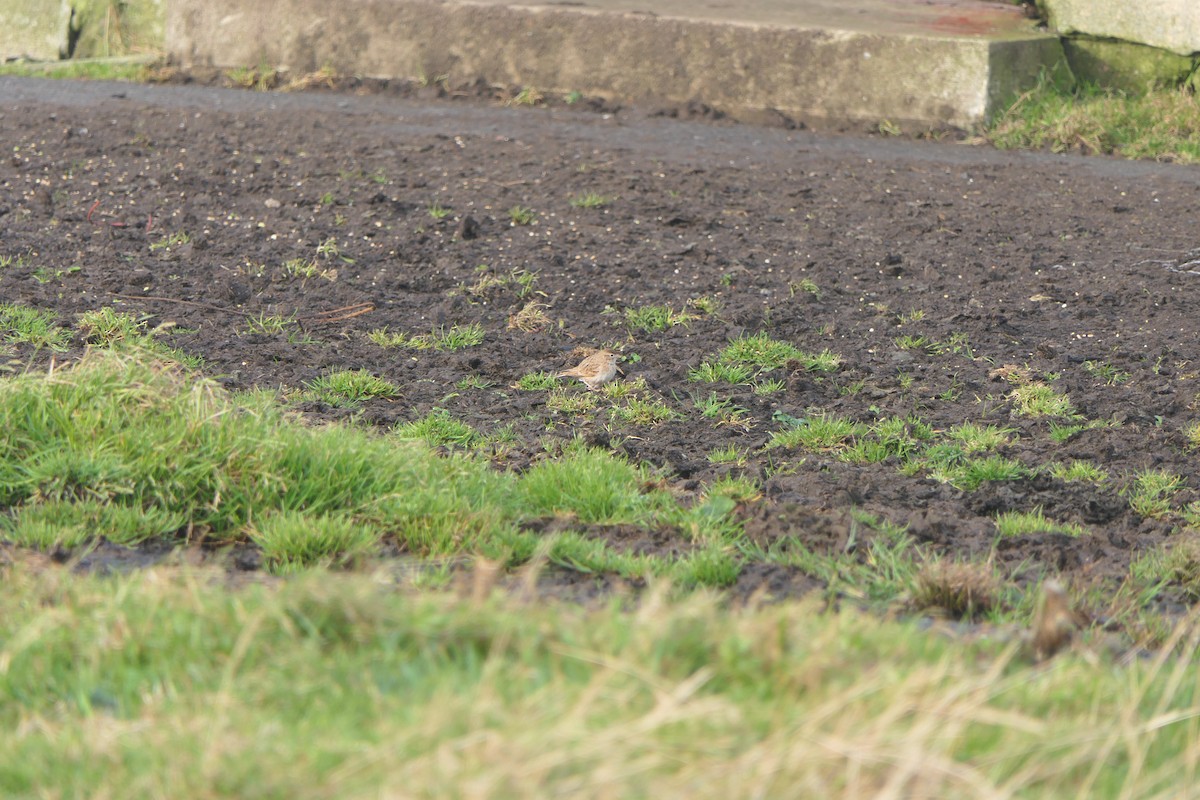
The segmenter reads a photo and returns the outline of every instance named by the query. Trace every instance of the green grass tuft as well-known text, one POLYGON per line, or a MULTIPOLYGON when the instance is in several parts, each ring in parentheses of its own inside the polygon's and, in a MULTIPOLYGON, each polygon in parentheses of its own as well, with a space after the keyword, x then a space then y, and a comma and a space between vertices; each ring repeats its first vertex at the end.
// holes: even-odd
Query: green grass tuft
POLYGON ((724 382, 738 384, 748 382, 751 378, 789 364, 796 364, 800 368, 812 372, 830 372, 836 370, 841 362, 840 357, 827 350, 817 354, 808 353, 788 343, 773 339, 763 332, 753 335, 740 337, 734 340, 711 360, 707 360, 689 371, 689 380, 696 382, 724 382))
POLYGON ((531 514, 550 515, 572 514, 582 521, 592 523, 634 522, 644 519, 654 503, 654 496, 641 494, 640 487, 649 477, 643 469, 635 467, 598 449, 575 447, 561 459, 539 462, 521 477, 519 492, 523 505, 531 514))
POLYGON ((601 208, 611 203, 613 198, 593 192, 587 192, 574 197, 569 201, 571 206, 578 208, 601 208))
POLYGON ((525 226, 533 224, 537 218, 537 213, 533 210, 529 208, 517 205, 510 208, 507 213, 512 224, 516 226, 525 226))
POLYGON ((0 537, 14 544, 44 550, 69 549, 95 541, 99 535, 113 543, 130 546, 158 537, 173 534, 185 527, 186 521, 182 515, 173 514, 160 508, 143 508, 117 503, 103 503, 90 499, 79 500, 55 499, 38 502, 29 502, 15 508, 10 515, 0 516, 0 537))
POLYGON ((56 325, 53 314, 29 307, 8 303, 0 303, 0 336, 4 342, 12 344, 29 344, 37 348, 45 347, 57 351, 65 351, 70 341, 70 332, 56 325))
POLYGON ((1087 532, 1082 526, 1074 523, 1060 523, 1046 517, 1040 506, 1032 511, 1025 512, 1015 511, 1005 512, 997 515, 995 522, 998 534, 1003 537, 1017 536, 1027 534, 1052 532, 1057 533, 1063 533, 1072 536, 1082 536, 1087 532))
POLYGON ((553 373, 543 372, 536 372, 523 374, 514 386, 521 391, 540 391, 551 390, 555 388, 559 385, 559 381, 553 373))
POLYGON ((1133 481, 1124 491, 1128 497, 1131 508, 1137 513, 1145 517, 1160 518, 1167 516, 1172 510, 1172 501, 1175 495, 1185 485, 1182 476, 1161 470, 1147 469, 1136 474, 1133 481))
POLYGON ((435 329, 428 334, 409 335, 402 332, 391 332, 386 327, 373 330, 366 334, 368 340, 386 349, 401 347, 417 350, 426 350, 453 351, 481 344, 485 338, 482 326, 476 322, 464 326, 454 325, 448 328, 443 327, 435 329))
POLYGON ((1099 484, 1107 480, 1108 474, 1105 469, 1088 461, 1074 460, 1069 463, 1054 463, 1049 466, 1049 474, 1057 479, 1069 482, 1087 482, 1099 484))
POLYGON ((378 542, 378 531, 349 516, 335 513, 315 515, 299 511, 280 511, 256 520, 250 531, 250 539, 260 546, 269 569, 275 573, 284 574, 315 566, 339 566, 353 563, 357 559, 368 555, 378 542))
POLYGON ((676 311, 665 305, 649 305, 636 308, 627 308, 624 313, 626 324, 630 331, 641 331, 649 333, 662 332, 674 326, 685 325, 695 317, 682 311, 676 311))
POLYGON ((654 425, 680 418, 681 414, 673 409, 661 400, 636 397, 628 397, 622 405, 613 407, 610 412, 610 419, 638 425, 654 425))
POLYGON ((396 397, 400 390, 393 384, 372 374, 365 369, 350 371, 338 371, 319 378, 306 384, 305 396, 333 405, 353 405, 369 399, 396 397))
POLYGON ((1057 392, 1050 385, 1037 381, 1033 381, 1013 387, 1008 397, 1013 403, 1014 413, 1023 416, 1036 418, 1041 417, 1075 417, 1076 411, 1068 397, 1057 392))
POLYGON ((842 449, 850 446, 855 438, 863 436, 869 431, 868 426, 843 417, 822 413, 808 418, 797 425, 791 425, 784 429, 773 433, 766 445, 767 449, 796 447, 811 451, 828 451, 842 449))
POLYGON ((423 441, 431 447, 441 447, 467 449, 475 448, 483 441, 483 437, 472 426, 452 418, 447 410, 438 408, 422 418, 408 423, 399 424, 393 429, 400 439, 415 439, 423 441))
POLYGON ((693 382, 742 384, 748 381, 754 374, 753 369, 746 365, 740 364, 724 364, 717 362, 705 361, 695 368, 689 370, 688 379, 693 382))
POLYGON ((173 361, 192 370, 203 367, 204 359, 160 343, 156 337, 163 332, 163 326, 150 331, 146 331, 146 320, 106 307, 80 315, 77 325, 89 344, 116 349, 141 349, 157 357, 173 361))

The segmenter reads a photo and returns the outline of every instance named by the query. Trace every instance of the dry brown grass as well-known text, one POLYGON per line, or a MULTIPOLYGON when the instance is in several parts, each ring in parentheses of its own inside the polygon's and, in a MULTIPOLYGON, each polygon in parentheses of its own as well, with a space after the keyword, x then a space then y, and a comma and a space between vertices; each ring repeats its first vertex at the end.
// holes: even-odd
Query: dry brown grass
POLYGON ((1001 148, 1027 148, 1118 155, 1129 158, 1188 163, 1200 163, 1200 105, 1195 94, 1186 88, 1154 90, 1140 96, 1090 88, 1074 93, 1059 92, 1046 84, 1022 96, 986 133, 986 140, 1001 148))
POLYGON ((551 318, 546 314, 547 304, 531 301, 524 305, 521 309, 510 316, 506 327, 511 330, 519 330, 523 332, 535 332, 550 326, 552 322, 551 318))
POLYGON ((996 607, 1000 590, 1000 582, 989 564, 937 560, 927 564, 917 573, 913 597, 914 604, 921 608, 938 608, 953 618, 973 619, 990 611, 996 607))

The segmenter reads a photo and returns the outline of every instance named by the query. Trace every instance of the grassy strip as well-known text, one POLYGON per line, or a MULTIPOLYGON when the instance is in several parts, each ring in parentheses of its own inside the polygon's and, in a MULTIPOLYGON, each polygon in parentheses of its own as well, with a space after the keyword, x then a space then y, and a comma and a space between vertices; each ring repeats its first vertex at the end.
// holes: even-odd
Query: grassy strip
POLYGON ((1014 647, 994 640, 964 641, 849 612, 821 614, 805 603, 731 612, 703 595, 672 603, 651 596, 635 612, 433 594, 414 596, 384 590, 373 581, 318 574, 281 584, 233 590, 204 577, 158 570, 112 580, 8 567, 0 602, 0 788, 4 796, 367 798, 380 796, 529 798, 559 796, 687 797, 984 797, 1171 796, 1194 780, 1200 758, 1196 664, 1165 655, 1122 668, 1068 653, 1049 670, 1030 668, 1014 647))
POLYGON ((1194 93, 1186 89, 1155 89, 1139 96, 1087 85, 1074 90, 1057 89, 1048 79, 1023 96, 993 123, 985 134, 986 141, 1001 149, 1026 148, 1061 152, 1076 151, 1117 155, 1129 158, 1194 163, 1200 161, 1200 105, 1194 93))
MULTIPOLYGON (((479 553, 511 564, 526 561, 543 542, 520 527, 529 518, 553 514, 596 526, 620 523, 675 529, 688 540, 704 543, 709 558, 727 560, 739 533, 729 516, 733 504, 721 496, 685 509, 664 490, 645 490, 654 477, 647 469, 582 445, 569 445, 560 457, 539 462, 521 476, 494 471, 485 459, 469 453, 437 454, 426 442, 446 426, 433 416, 423 428, 405 426, 389 437, 346 426, 311 428, 287 418, 271 396, 260 392, 233 398, 214 384, 141 351, 93 351, 74 366, 48 374, 28 374, 0 381, 0 504, 11 510, 0 518, 0 539, 42 548, 86 545, 101 533, 111 540, 130 545, 151 537, 202 537, 217 542, 253 540, 261 545, 276 570, 354 562, 388 541, 417 556, 440 556, 479 553)), ((687 582, 708 582, 694 564, 648 565, 687 582)), ((615 556, 599 541, 581 568, 604 569, 615 556)), ((728 583, 727 570, 712 581, 728 583)))
POLYGON ((0 64, 0 76, 43 77, 41 78, 104 80, 135 82, 148 82, 156 63, 162 60, 156 57, 125 57, 69 60, 40 62, 34 61, 0 64))

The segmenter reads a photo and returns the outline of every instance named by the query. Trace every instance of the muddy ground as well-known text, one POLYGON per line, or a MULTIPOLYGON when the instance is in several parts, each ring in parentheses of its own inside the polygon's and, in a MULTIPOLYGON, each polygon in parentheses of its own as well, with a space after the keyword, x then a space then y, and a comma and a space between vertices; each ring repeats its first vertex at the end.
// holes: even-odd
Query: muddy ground
MULTIPOLYGON (((1200 419, 1200 238, 1200 169, 1046 154, 999 153, 985 146, 848 136, 680 119, 689 109, 519 108, 490 102, 324 93, 255 93, 205 87, 62 83, 0 78, 0 258, 0 300, 54 310, 64 324, 106 304, 171 326, 162 341, 204 358, 204 371, 232 389, 272 386, 313 419, 349 417, 383 429, 442 409, 486 434, 511 429, 496 467, 522 470, 556 441, 577 436, 653 464, 685 498, 729 474, 757 480, 763 497, 742 507, 748 539, 765 547, 791 536, 821 552, 867 551, 851 508, 902 526, 931 553, 992 560, 1013 578, 1060 571, 1072 582, 1121 581, 1133 560, 1178 537, 1200 482, 1186 427, 1200 419), (772 433, 824 412, 865 422, 912 415, 940 432, 969 420, 1013 431, 999 453, 1039 472, 965 491, 923 472, 902 475, 894 458, 876 464, 848 463, 838 450, 763 449, 772 433), (514 388, 523 374, 571 367, 577 347, 619 349, 627 382, 643 378, 642 399, 663 401, 679 417, 653 425, 613 419, 608 398, 592 414, 574 415, 547 407, 549 392, 514 388), (842 358, 837 371, 821 375, 792 362, 759 378, 782 380, 780 392, 759 394, 750 386, 691 382, 688 374, 739 336, 763 332, 814 354, 828 350, 842 358), (344 409, 300 395, 307 383, 337 370, 362 368, 399 385, 401 395, 344 409), (1082 423, 1104 423, 1056 441, 1050 419, 1016 415, 1010 393, 1022 381, 1042 381, 1069 397, 1082 423), (483 326, 483 343, 457 351, 385 349, 366 335, 380 329, 412 336, 473 324, 483 326), (1165 515, 1143 516, 1127 500, 1133 478, 1149 468, 1183 477, 1165 515), (1047 530, 999 540, 996 514, 1039 509, 1052 521, 1082 527, 1081 537, 1047 530), (692 313, 693 319, 658 333, 629 329, 624 311, 654 304, 692 313), (1099 484, 1054 478, 1048 465, 1076 460, 1101 465, 1110 477, 1099 484), (703 416, 693 402, 713 393, 745 411, 725 424, 703 416), (547 324, 522 331, 510 319, 531 302, 541 303, 547 324), (250 332, 251 323, 275 316, 295 321, 282 332, 250 332), (746 464, 714 464, 708 456, 732 444, 746 464), (599 208, 571 204, 589 192, 607 199, 599 208), (514 206, 533 212, 529 225, 512 220, 514 206)), ((816 584, 800 570, 757 564, 745 568, 737 592, 802 593, 816 584)), ((642 550, 675 552, 680 542, 618 530, 590 532, 642 550)), ((15 370, 49 357, 17 346, 6 358, 15 370)), ((558 576, 594 586, 596 575, 558 576)))

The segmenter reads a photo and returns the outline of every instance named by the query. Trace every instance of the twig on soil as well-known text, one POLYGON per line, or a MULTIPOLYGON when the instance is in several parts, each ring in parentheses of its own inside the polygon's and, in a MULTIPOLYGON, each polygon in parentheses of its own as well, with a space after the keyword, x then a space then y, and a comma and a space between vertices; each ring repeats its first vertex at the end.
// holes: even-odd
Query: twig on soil
POLYGON ((131 295, 116 293, 112 293, 113 296, 123 299, 136 300, 146 300, 164 302, 168 302, 197 307, 227 313, 239 315, 245 317, 251 316, 250 312, 181 299, 162 296, 138 295, 131 295))
MULTIPOLYGON (((346 320, 375 311, 374 303, 364 302, 325 311, 310 316, 298 318, 298 321, 304 323, 328 323, 346 320)), ((112 296, 123 299, 134 300, 144 300, 173 303, 190 306, 247 317, 252 316, 251 312, 247 311, 182 299, 162 296, 142 295, 129 295, 113 292, 112 296)))
POLYGON ((489 183, 506 188, 510 188, 518 186, 527 185, 530 180, 523 179, 512 181, 495 181, 485 178, 479 179, 479 183, 489 183))
MULTIPOLYGON (((101 225, 101 222, 94 222, 92 218, 102 201, 98 199, 93 202, 85 216, 86 222, 96 225, 101 225)), ((110 221, 107 223, 110 227, 119 228, 130 227, 126 222, 120 221, 110 221)), ((153 226, 153 216, 149 214, 145 228, 145 232, 149 233, 153 226)))
POLYGON ((374 303, 365 302, 326 311, 312 316, 299 318, 302 323, 327 323, 341 321, 369 313, 375 310, 374 303))

